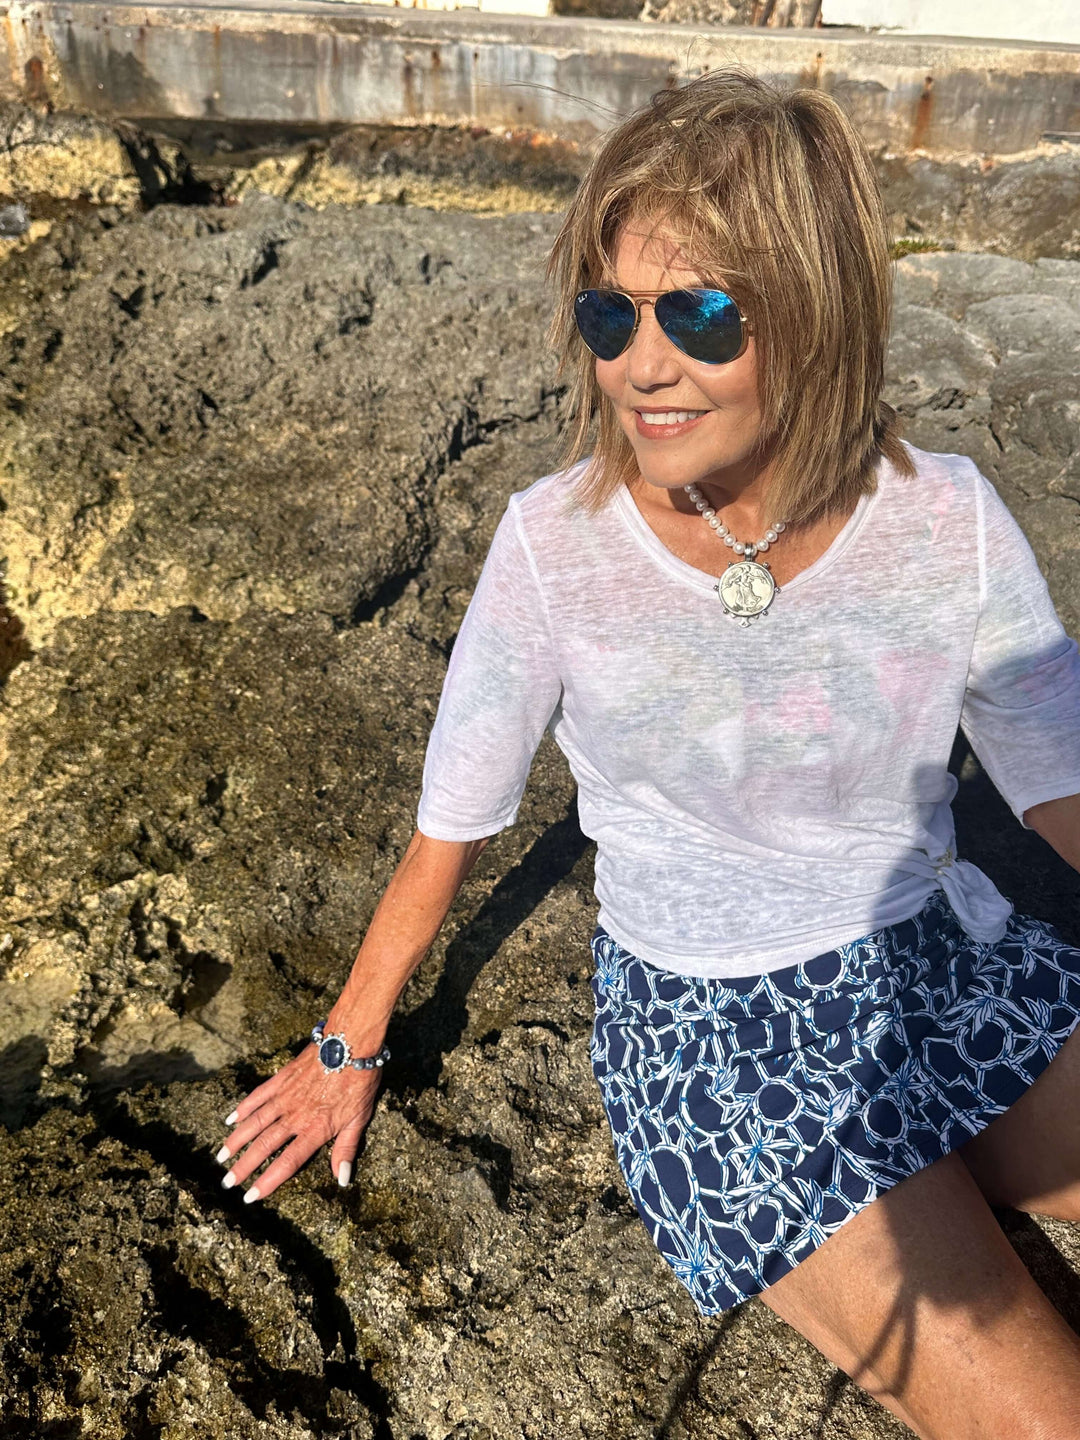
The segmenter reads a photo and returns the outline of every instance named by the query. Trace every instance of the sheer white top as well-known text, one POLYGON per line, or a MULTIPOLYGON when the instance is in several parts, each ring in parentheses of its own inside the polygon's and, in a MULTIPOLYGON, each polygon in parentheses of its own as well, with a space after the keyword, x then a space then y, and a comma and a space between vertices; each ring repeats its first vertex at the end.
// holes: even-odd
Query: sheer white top
MULTIPOLYGON (((548 726, 577 780, 580 826, 597 844, 595 883, 600 922, 619 943, 653 965, 686 974, 727 979, 794 964, 916 913, 939 885, 973 939, 992 943, 1001 937, 1011 907, 980 869, 956 858, 951 802, 958 782, 946 769, 958 725, 1015 815, 1044 800, 1080 792, 1080 655, 1059 621, 1029 543, 992 486, 967 458, 912 450, 918 475, 908 480, 882 461, 876 484, 820 559, 782 587, 766 616, 743 628, 724 614, 712 577, 679 559, 656 537, 624 487, 594 516, 575 501, 575 470, 546 476, 509 499, 452 652, 425 759, 417 827, 433 839, 462 840, 487 836, 514 822, 535 750, 548 726)), ((718 574, 731 557, 717 541, 718 574)))

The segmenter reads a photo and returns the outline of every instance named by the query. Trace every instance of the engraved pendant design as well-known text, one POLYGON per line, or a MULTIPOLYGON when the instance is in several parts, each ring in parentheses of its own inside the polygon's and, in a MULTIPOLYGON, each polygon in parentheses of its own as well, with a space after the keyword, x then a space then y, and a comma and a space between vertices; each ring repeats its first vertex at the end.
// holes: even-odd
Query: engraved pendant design
POLYGON ((752 619, 765 615, 774 597, 779 591, 767 565, 750 559, 731 563, 714 587, 726 613, 743 626, 748 626, 752 619))

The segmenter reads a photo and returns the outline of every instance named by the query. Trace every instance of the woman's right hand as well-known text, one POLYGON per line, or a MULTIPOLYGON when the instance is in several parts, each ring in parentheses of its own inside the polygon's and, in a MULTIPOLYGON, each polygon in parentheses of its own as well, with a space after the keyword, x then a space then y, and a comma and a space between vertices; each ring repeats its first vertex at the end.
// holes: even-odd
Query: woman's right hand
MULTIPOLYGON (((245 1195, 246 1202, 265 1198, 299 1170, 319 1148, 332 1140, 331 1167, 340 1184, 348 1184, 361 1136, 372 1115, 382 1069, 325 1071, 313 1043, 245 1097, 225 1123, 237 1125, 217 1155, 226 1164, 239 1155, 223 1183, 228 1188, 247 1179, 262 1163, 281 1151, 245 1195)), ((342 993, 326 1017, 326 1033, 345 1032, 355 1053, 370 1055, 378 1052, 395 1003, 410 976, 428 951, 466 877, 488 840, 450 841, 431 839, 416 830, 375 912, 342 993)))
POLYGON ((282 1151, 245 1195, 245 1204, 267 1197, 285 1181, 293 1176, 317 1150, 332 1140, 331 1169, 341 1185, 348 1185, 360 1138, 371 1117, 381 1074, 381 1069, 326 1072, 318 1058, 318 1049, 313 1043, 243 1098, 227 1122, 236 1125, 216 1157, 223 1164, 240 1155, 222 1182, 225 1189, 241 1183, 277 1151, 282 1151))

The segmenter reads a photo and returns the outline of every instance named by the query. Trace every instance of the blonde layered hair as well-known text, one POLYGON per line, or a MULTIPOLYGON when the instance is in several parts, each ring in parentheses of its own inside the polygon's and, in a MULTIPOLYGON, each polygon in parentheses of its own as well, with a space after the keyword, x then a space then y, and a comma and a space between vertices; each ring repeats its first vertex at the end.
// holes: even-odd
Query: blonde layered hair
POLYGON ((846 114, 833 99, 816 90, 783 91, 740 69, 723 69, 662 93, 607 135, 573 199, 549 257, 548 274, 557 287, 557 306, 549 337, 560 356, 560 375, 571 373, 568 434, 563 463, 569 467, 592 449, 593 458, 577 487, 582 504, 597 510, 616 488, 638 474, 633 449, 595 379, 595 359, 577 334, 573 298, 582 289, 611 283, 618 232, 627 222, 658 224, 679 243, 683 259, 706 286, 731 293, 750 323, 758 367, 762 458, 771 453, 769 509, 806 524, 834 510, 846 510, 875 488, 874 469, 881 455, 907 475, 914 467, 899 438, 897 415, 881 398, 891 307, 891 270, 884 208, 870 155, 846 114))

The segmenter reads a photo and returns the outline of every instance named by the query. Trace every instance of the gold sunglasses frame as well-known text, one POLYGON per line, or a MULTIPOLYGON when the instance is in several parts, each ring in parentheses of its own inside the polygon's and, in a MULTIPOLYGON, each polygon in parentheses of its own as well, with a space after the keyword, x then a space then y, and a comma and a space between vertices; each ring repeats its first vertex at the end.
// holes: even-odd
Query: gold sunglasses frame
MULTIPOLYGON (((702 291, 722 294, 737 304, 729 292, 708 286, 680 286, 661 291, 627 291, 615 286, 598 285, 577 291, 577 295, 583 294, 589 289, 622 295, 629 299, 634 306, 635 314, 634 326, 623 348, 615 358, 620 358, 632 344, 640 324, 641 310, 639 299, 652 305, 655 313, 655 301, 665 295, 687 291, 702 291)), ((684 351, 660 328, 665 338, 680 354, 697 363, 713 366, 732 363, 745 353, 752 328, 741 307, 737 307, 741 326, 741 343, 739 351, 727 361, 715 362, 696 360, 684 351)))

